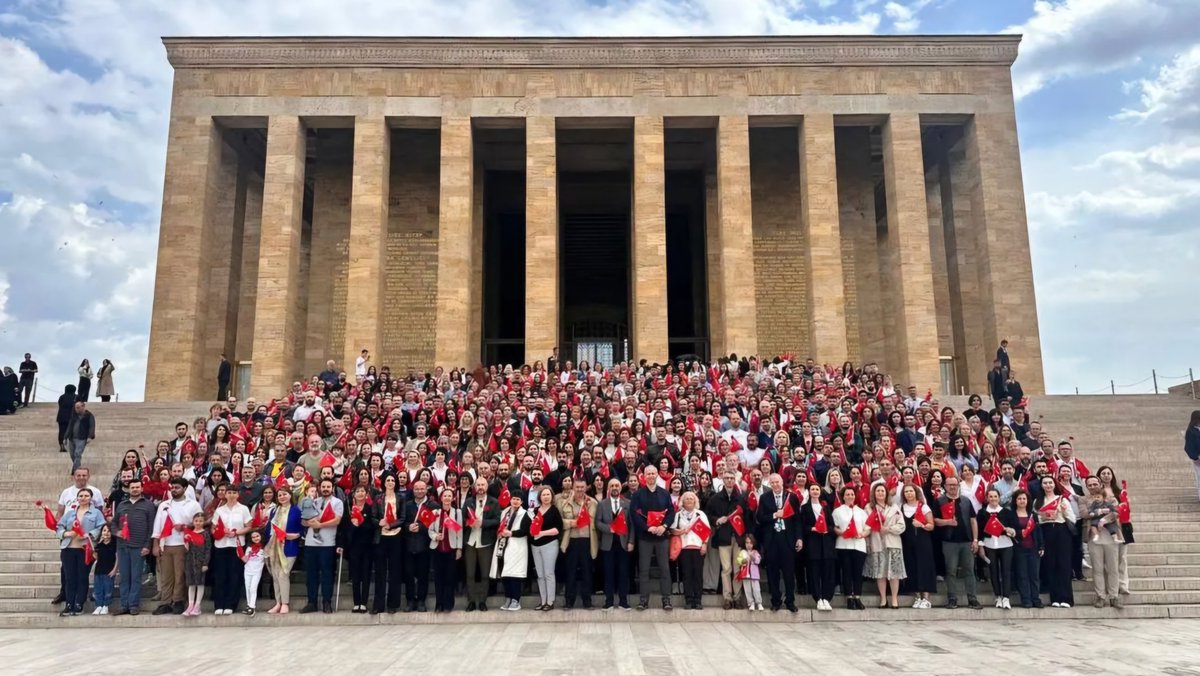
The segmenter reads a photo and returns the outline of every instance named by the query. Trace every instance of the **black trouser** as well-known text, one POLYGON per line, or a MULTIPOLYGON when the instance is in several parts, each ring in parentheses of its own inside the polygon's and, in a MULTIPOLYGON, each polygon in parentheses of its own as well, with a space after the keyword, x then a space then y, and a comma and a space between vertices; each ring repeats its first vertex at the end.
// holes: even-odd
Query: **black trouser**
POLYGON ((600 552, 603 558, 605 605, 613 605, 615 593, 621 605, 628 605, 627 599, 630 587, 630 571, 631 553, 621 546, 618 538, 614 537, 611 549, 600 552))
POLYGON ((1084 579, 1082 563, 1083 563, 1083 544, 1082 537, 1085 529, 1082 525, 1086 522, 1081 521, 1075 524, 1074 532, 1070 533, 1071 541, 1070 558, 1071 556, 1071 568, 1074 578, 1079 579, 1084 579))
POLYGON ((659 573, 659 590, 664 604, 670 603, 671 597, 671 581, 669 571, 669 542, 665 539, 656 540, 644 538, 638 540, 637 544, 639 563, 639 573, 638 586, 641 604, 648 604, 650 596, 650 571, 652 558, 656 559, 659 573))
POLYGON ((216 400, 219 401, 226 401, 228 396, 229 388, 229 381, 222 381, 218 380, 218 394, 216 400))
POLYGON ((353 605, 357 607, 366 605, 369 595, 374 552, 370 542, 349 548, 346 552, 349 566, 349 575, 352 589, 353 605))
POLYGON ((219 548, 213 547, 212 552, 211 563, 213 571, 213 599, 215 610, 236 610, 244 583, 242 571, 243 565, 238 557, 234 547, 219 548))
POLYGON ((69 422, 58 422, 58 445, 60 450, 66 448, 65 444, 67 443, 67 433, 69 422))
POLYGON ((684 590, 685 605, 700 605, 703 588, 703 556, 698 548, 686 548, 681 551, 678 557, 678 562, 684 590))
POLYGON ((1042 583, 1046 585, 1051 603, 1067 603, 1074 605, 1072 585, 1071 554, 1072 536, 1065 524, 1055 523, 1046 523, 1042 525, 1044 536, 1045 554, 1042 559, 1040 576, 1042 583))
POLYGON ((101 402, 109 402, 111 398, 111 395, 99 395, 100 397, 101 402))
POLYGON ((997 549, 985 548, 989 561, 989 573, 994 596, 1006 598, 1010 596, 1013 588, 1013 546, 997 549))
POLYGON ((33 378, 25 379, 24 378, 20 380, 18 389, 19 397, 24 406, 28 406, 32 393, 34 382, 33 378))
POLYGON ((399 536, 381 537, 374 551, 376 561, 374 566, 375 582, 373 608, 379 612, 398 609, 403 599, 402 588, 404 577, 404 540, 399 536))
POLYGON ((569 539, 565 559, 565 604, 567 608, 573 607, 577 595, 581 598, 583 607, 590 608, 592 604, 592 563, 589 537, 577 537, 569 539))
POLYGON ((866 557, 865 553, 855 549, 838 549, 837 553, 842 573, 842 593, 847 596, 861 596, 863 580, 862 575, 866 557))
POLYGON ((64 610, 78 609, 82 609, 87 599, 88 589, 88 576, 90 565, 86 564, 84 550, 80 548, 68 548, 60 550, 61 569, 64 577, 65 595, 64 610))
POLYGON ((435 585, 435 609, 449 611, 454 608, 454 596, 456 588, 457 572, 455 550, 451 550, 445 552, 434 550, 431 554, 435 585))
POLYGON ((810 556, 807 562, 807 573, 808 589, 814 601, 821 600, 829 601, 833 599, 835 582, 834 573, 834 560, 830 558, 815 559, 810 556))
POLYGON ((785 600, 788 606, 795 605, 794 555, 794 551, 788 547, 784 537, 776 537, 771 542, 764 553, 765 570, 771 597, 771 606, 778 609, 785 600))
POLYGON ((421 605, 425 604, 428 593, 430 562, 430 552, 427 548, 421 551, 409 552, 406 566, 408 577, 408 598, 410 605, 414 604, 421 605))

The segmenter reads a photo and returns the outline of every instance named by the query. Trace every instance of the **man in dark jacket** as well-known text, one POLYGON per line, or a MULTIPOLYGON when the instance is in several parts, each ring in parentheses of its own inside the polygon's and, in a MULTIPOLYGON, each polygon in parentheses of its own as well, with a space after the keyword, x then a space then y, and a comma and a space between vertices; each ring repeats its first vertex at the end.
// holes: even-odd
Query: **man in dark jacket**
POLYGON ((218 382, 218 394, 216 398, 217 401, 224 401, 227 399, 231 380, 231 365, 225 354, 221 353, 217 376, 218 382))
POLYGON ((659 574, 659 586, 664 610, 671 610, 671 578, 669 568, 669 543, 667 526, 673 522, 675 511, 669 493, 657 487, 658 470, 649 464, 642 472, 646 483, 631 498, 630 505, 639 556, 639 582, 640 598, 638 609, 643 611, 649 606, 650 590, 650 572, 651 558, 656 557, 659 574), (649 525, 652 513, 662 513, 662 519, 654 521, 659 525, 649 525))
POLYGON ((731 609, 736 596, 734 575, 737 556, 741 549, 739 538, 730 522, 730 518, 741 506, 743 522, 751 516, 736 485, 736 475, 728 470, 722 477, 723 489, 713 494, 709 499, 704 510, 713 529, 712 539, 710 545, 717 549, 721 570, 721 583, 724 609, 731 609))
POLYGON ((71 445, 71 456, 72 462, 71 475, 81 464, 84 451, 88 443, 95 438, 95 419, 92 413, 86 409, 86 401, 75 401, 73 414, 68 425, 67 437, 71 445))
POLYGON ((993 399, 995 408, 999 408, 999 402, 1008 396, 1006 385, 1006 374, 1002 367, 999 359, 994 361, 992 370, 988 374, 989 391, 993 399))
POLYGON ((36 376, 38 372, 38 366, 36 362, 32 360, 30 353, 25 353, 24 358, 19 367, 19 388, 23 399, 22 406, 28 407, 36 376))
POLYGON ((784 490, 781 476, 773 473, 768 479, 769 489, 762 494, 757 514, 759 529, 763 534, 763 560, 771 596, 771 610, 778 611, 785 602, 788 610, 794 613, 799 612, 795 602, 795 556, 802 543, 799 527, 800 504, 795 495, 784 490))
POLYGON ((427 612, 426 601, 428 590, 430 567, 430 538, 428 528, 418 518, 423 507, 429 510, 439 509, 435 503, 427 498, 428 486, 422 481, 415 481, 412 487, 413 499, 406 504, 403 523, 405 532, 407 562, 403 569, 408 573, 408 604, 406 612, 427 612))

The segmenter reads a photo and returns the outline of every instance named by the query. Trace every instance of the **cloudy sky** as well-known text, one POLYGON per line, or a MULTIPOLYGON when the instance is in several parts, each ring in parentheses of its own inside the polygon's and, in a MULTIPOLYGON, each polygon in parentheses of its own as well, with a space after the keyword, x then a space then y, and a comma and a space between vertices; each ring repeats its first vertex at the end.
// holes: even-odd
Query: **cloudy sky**
MULTIPOLYGON (((0 313, 0 364, 17 365, 24 351, 33 351, 43 371, 43 400, 60 392, 82 357, 113 360, 121 400, 141 399, 149 328, 171 76, 159 39, 163 35, 589 35, 944 33, 1019 32, 1025 36, 1014 72, 1047 384, 1052 392, 1094 391, 1143 381, 1155 367, 1163 376, 1178 376, 1200 365, 1200 259, 1200 36, 1200 0, 516 0, 107 0, 0 0, 0 313)), ((1148 391, 1149 381, 1120 391, 1148 391)))

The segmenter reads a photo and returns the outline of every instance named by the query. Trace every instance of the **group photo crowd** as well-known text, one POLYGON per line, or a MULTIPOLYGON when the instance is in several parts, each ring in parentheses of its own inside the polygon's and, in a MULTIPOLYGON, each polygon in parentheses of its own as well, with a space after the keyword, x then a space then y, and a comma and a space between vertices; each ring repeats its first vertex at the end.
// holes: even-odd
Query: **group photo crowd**
POLYGON ((163 430, 162 440, 133 440, 118 467, 88 466, 86 448, 97 427, 90 411, 68 391, 60 401, 59 447, 72 458, 72 480, 56 499, 37 503, 61 549, 61 615, 96 614, 139 614, 145 592, 156 615, 214 613, 437 613, 601 608, 607 611, 714 607, 764 611, 932 607, 935 594, 945 608, 1071 608, 1074 581, 1092 579, 1096 606, 1122 608, 1129 590, 1126 551, 1135 542, 1128 488, 1110 466, 1089 467, 1066 430, 1044 430, 1006 363, 997 359, 987 398, 972 394, 964 411, 945 406, 923 385, 895 383, 874 364, 823 365, 793 358, 722 357, 712 362, 576 364, 553 357, 519 368, 496 366, 401 374, 373 366, 366 349, 348 373, 335 365, 266 402, 229 397, 227 370, 216 402, 205 414, 163 430))

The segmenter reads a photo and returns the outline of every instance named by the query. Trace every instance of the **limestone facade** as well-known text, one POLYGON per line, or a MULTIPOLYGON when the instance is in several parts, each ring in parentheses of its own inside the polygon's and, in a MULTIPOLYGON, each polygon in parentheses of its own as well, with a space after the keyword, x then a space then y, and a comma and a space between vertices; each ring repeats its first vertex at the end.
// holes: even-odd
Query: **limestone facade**
POLYGON ((662 362, 672 351, 667 199, 672 171, 697 171, 703 254, 692 292, 707 317, 707 350, 711 355, 791 353, 829 363, 875 361, 887 372, 923 388, 981 391, 994 347, 1005 337, 1027 392, 1043 391, 1042 369, 1010 71, 1020 37, 1006 36, 929 37, 565 39, 319 38, 166 38, 167 56, 175 71, 146 395, 151 401, 212 397, 219 353, 250 369, 249 394, 267 400, 332 359, 347 371, 362 348, 395 373, 469 366, 485 356, 482 313, 491 199, 484 188, 487 171, 524 172, 524 359, 543 360, 564 341, 560 182, 584 158, 598 167, 619 166, 629 179, 628 259, 628 357, 662 362), (581 129, 617 130, 626 150, 582 155, 562 139, 581 129), (502 160, 491 132, 524 139, 502 160), (682 129, 699 149, 694 159, 671 135, 682 129))

